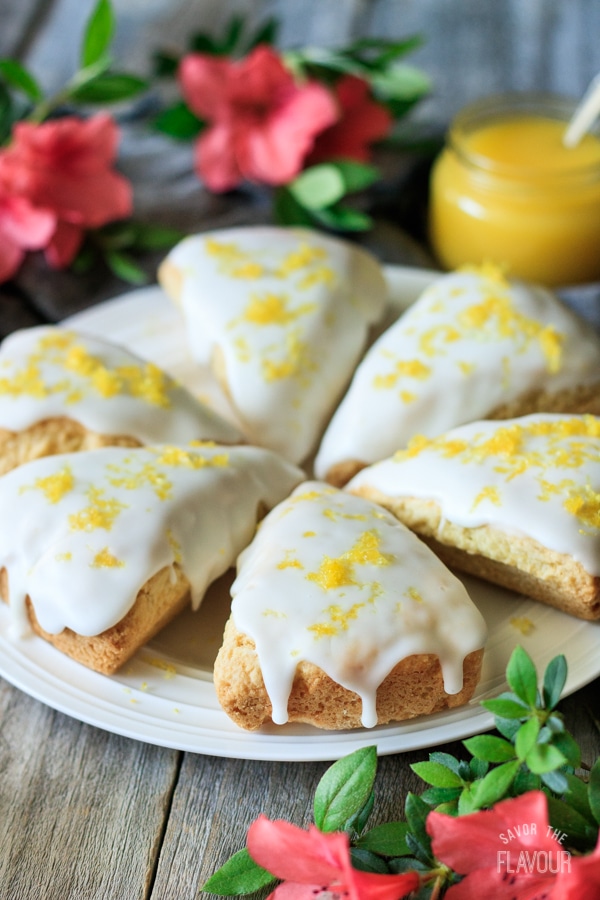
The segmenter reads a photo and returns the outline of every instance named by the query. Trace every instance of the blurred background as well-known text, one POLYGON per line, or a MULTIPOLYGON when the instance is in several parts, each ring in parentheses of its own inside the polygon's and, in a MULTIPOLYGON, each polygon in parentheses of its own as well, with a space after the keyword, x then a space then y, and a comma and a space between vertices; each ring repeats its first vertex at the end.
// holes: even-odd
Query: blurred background
MULTIPOLYGON (((306 45, 334 46, 346 43, 357 37, 372 36, 394 39, 419 33, 424 44, 410 58, 410 62, 426 71, 434 83, 431 95, 414 113, 420 119, 443 125, 469 100, 497 91, 530 89, 555 91, 576 97, 600 68, 600 3, 596 0, 113 0, 119 20, 114 50, 126 67, 142 73, 148 70, 152 50, 161 47, 183 48, 189 35, 202 29, 219 34, 234 13, 244 14, 251 28, 272 16, 280 19, 279 47, 288 48, 306 45)), ((95 0, 0 0, 0 56, 15 55, 25 60, 49 84, 61 84, 75 67, 79 35, 95 0), (64 52, 56 54, 57 43, 64 52)))

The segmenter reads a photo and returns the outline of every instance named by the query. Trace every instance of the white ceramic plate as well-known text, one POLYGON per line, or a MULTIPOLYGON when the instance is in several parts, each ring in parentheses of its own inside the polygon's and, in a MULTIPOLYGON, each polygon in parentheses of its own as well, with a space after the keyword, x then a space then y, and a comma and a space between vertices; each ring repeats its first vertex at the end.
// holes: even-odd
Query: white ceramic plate
MULTIPOLYGON (((109 678, 85 669, 37 637, 12 640, 8 609, 0 603, 0 674, 20 689, 52 707, 89 724, 136 739, 181 750, 235 758, 288 761, 332 760, 365 745, 376 744, 380 755, 428 747, 463 738, 491 727, 494 720, 478 702, 503 690, 506 663, 514 647, 520 642, 532 656, 540 672, 557 653, 565 653, 570 669, 565 693, 573 692, 600 675, 600 623, 588 624, 516 595, 465 577, 469 592, 489 624, 490 636, 485 654, 482 678, 473 701, 461 708, 399 724, 342 732, 325 732, 302 725, 266 728, 257 733, 246 733, 233 724, 218 706, 212 680, 212 667, 227 616, 230 576, 225 576, 211 588, 198 613, 183 613, 116 675, 109 678), (523 624, 531 624, 530 633, 522 634, 523 624)), ((73 317, 66 323, 89 333, 106 337, 161 365, 196 392, 210 397, 216 406, 226 413, 226 403, 206 372, 198 371, 187 354, 181 317, 158 287, 140 289, 73 317)), ((390 266, 386 271, 390 288, 390 316, 410 304, 433 277, 430 272, 390 266)))

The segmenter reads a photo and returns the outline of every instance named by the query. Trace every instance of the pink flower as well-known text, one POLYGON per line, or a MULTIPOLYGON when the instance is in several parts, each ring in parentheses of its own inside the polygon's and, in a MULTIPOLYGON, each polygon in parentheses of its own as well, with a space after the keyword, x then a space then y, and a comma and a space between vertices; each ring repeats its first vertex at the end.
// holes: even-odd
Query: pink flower
POLYGON ((483 897, 492 897, 496 900, 576 900, 597 900, 600 881, 600 844, 592 856, 575 858, 562 846, 549 823, 546 796, 540 791, 531 791, 519 797, 501 802, 491 809, 456 818, 431 811, 427 819, 427 830, 432 838, 432 849, 435 857, 466 878, 450 888, 446 895, 447 900, 478 900, 483 897))
POLYGON ((334 124, 318 135, 313 149, 309 157, 309 164, 313 164, 340 158, 351 159, 361 162, 367 162, 371 156, 371 144, 387 135, 391 129, 392 117, 386 108, 371 99, 367 82, 355 76, 346 75, 336 85, 336 94, 341 110, 341 118, 334 124))
POLYGON ((4 182, 3 175, 4 152, 0 156, 0 284, 15 275, 27 251, 43 248, 48 242, 56 226, 56 218, 49 210, 37 209, 26 199, 13 194, 4 182))
POLYGON ((419 877, 415 872, 393 875, 374 874, 359 871, 351 867, 349 840, 347 834, 339 832, 324 833, 312 825, 307 831, 284 821, 271 821, 261 815, 251 826, 248 833, 248 850, 254 861, 283 881, 270 896, 269 900, 315 900, 316 895, 325 892, 348 895, 349 900, 398 900, 419 886, 419 877))
POLYGON ((199 54, 190 54, 182 60, 179 76, 185 100, 194 113, 211 124, 200 137, 196 146, 196 171, 212 191, 224 191, 235 187, 245 179, 272 185, 286 184, 298 174, 317 134, 334 123, 338 115, 335 100, 327 89, 314 81, 298 85, 277 54, 270 47, 260 45, 240 62, 199 54))
POLYGON ((21 122, 14 125, 12 142, 6 151, 3 169, 5 182, 13 193, 25 198, 36 207, 52 211, 56 217, 57 225, 47 250, 47 255, 52 265, 61 266, 68 264, 77 252, 86 228, 97 228, 109 222, 130 215, 132 208, 132 191, 128 181, 112 169, 117 150, 118 130, 114 121, 108 114, 99 114, 85 120, 72 116, 39 124, 21 122))

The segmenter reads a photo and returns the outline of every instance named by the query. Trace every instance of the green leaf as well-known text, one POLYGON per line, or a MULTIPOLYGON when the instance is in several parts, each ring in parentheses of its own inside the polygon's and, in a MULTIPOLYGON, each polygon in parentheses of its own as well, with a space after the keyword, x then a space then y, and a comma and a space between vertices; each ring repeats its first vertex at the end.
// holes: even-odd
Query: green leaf
POLYGON ((596 821, 600 824, 600 756, 591 769, 588 788, 589 806, 592 813, 596 821))
POLYGON ((70 93, 71 97, 78 102, 95 104, 100 103, 110 103, 119 102, 135 96, 147 89, 148 83, 143 79, 125 73, 109 72, 100 75, 73 89, 70 93))
POLYGON ((17 61, 10 59, 0 59, 0 74, 7 83, 25 93, 28 97, 34 101, 38 101, 42 99, 43 93, 36 79, 17 61))
POLYGON ((267 44, 271 45, 275 43, 277 39, 279 28, 278 20, 274 17, 270 17, 263 23, 252 37, 246 47, 245 53, 248 53, 257 46, 261 44, 267 44))
POLYGON ((371 84, 373 91, 378 98, 413 102, 428 94, 431 89, 431 81, 424 72, 417 68, 405 65, 400 65, 374 74, 371 79, 371 84))
POLYGON ((109 0, 99 0, 88 21, 84 35, 81 53, 81 65, 86 67, 96 62, 104 55, 111 43, 114 31, 115 21, 112 6, 109 0))
POLYGON ((442 788, 449 787, 457 787, 462 785, 462 780, 460 777, 445 766, 439 763, 430 761, 417 763, 410 766, 413 771, 427 783, 433 786, 442 788))
POLYGON ((426 820, 431 810, 429 806, 418 796, 410 792, 406 797, 405 806, 405 815, 412 835, 419 845, 428 853, 430 853, 431 841, 426 829, 426 820))
POLYGON ((184 233, 177 229, 166 226, 150 224, 151 223, 135 223, 135 236, 134 245, 137 250, 147 251, 167 249, 171 248, 184 237, 184 233))
POLYGON ((231 55, 233 54, 240 39, 244 25, 244 18, 238 15, 234 15, 230 18, 224 38, 219 47, 221 54, 226 55, 231 55))
POLYGON ((565 774, 559 771, 554 770, 543 774, 542 773, 541 779, 542 783, 552 791, 557 794, 561 795, 564 794, 568 787, 568 783, 565 774))
POLYGON ((345 823, 343 830, 351 834, 361 835, 373 810, 375 801, 375 796, 374 791, 371 791, 369 798, 363 807, 345 823))
POLYGON ((343 232, 348 231, 352 232, 365 231, 372 227, 373 222, 370 216, 358 210, 343 206, 338 205, 323 209, 314 211, 314 218, 324 226, 330 229, 343 232))
POLYGON ((520 719, 526 716, 529 709, 516 698, 512 699, 513 695, 507 695, 491 699, 481 701, 481 705, 497 716, 507 719, 520 719))
POLYGON ((389 870, 385 861, 373 853, 363 848, 356 847, 352 847, 350 851, 352 866, 360 871, 382 874, 389 874, 389 870))
POLYGON ((578 769, 581 763, 581 751, 577 742, 569 732, 563 731, 552 736, 551 744, 563 754, 568 765, 578 769))
POLYGON ((525 768, 521 768, 515 777, 512 788, 512 792, 517 796, 532 790, 539 790, 541 786, 541 777, 530 772, 525 768))
POLYGON ((540 721, 536 718, 531 718, 518 729, 515 738, 515 751, 519 759, 524 760, 536 742, 540 731, 540 721))
POLYGON ((364 834, 356 841, 356 846, 384 856, 406 856, 410 851, 406 843, 406 835, 410 829, 407 822, 390 822, 375 827, 364 834))
POLYGON ((549 744, 535 744, 527 754, 525 758, 526 763, 531 772, 542 775, 555 769, 559 768, 566 763, 566 758, 557 748, 549 744))
POLYGON ((507 719, 497 716, 496 715, 495 723, 497 731, 504 737, 510 741, 514 741, 516 735, 521 725, 520 719, 507 719))
POLYGON ((365 189, 380 179, 380 175, 379 170, 374 166, 352 160, 344 160, 340 159, 332 162, 335 167, 341 174, 344 184, 346 193, 354 193, 365 189))
POLYGON ((551 660, 546 669, 544 674, 543 687, 543 696, 545 705, 549 709, 553 709, 559 702, 567 677, 567 664, 565 656, 561 654, 551 660))
POLYGON ((537 695, 537 673, 532 659, 521 646, 516 646, 509 660, 506 671, 507 679, 512 691, 530 708, 535 708, 537 695))
POLYGON ((429 760, 440 764, 451 770, 451 771, 460 776, 461 770, 461 762, 455 757, 448 753, 439 751, 435 751, 429 754, 429 760))
POLYGON ((591 772, 590 775, 590 783, 586 784, 582 779, 573 774, 568 773, 562 773, 567 783, 567 787, 564 793, 564 801, 592 824, 594 823, 594 816, 592 812, 589 795, 591 780, 591 772))
POLYGON ((488 772, 486 776, 480 781, 476 782, 473 787, 473 791, 477 808, 486 807, 491 806, 500 800, 505 797, 521 765, 518 759, 504 763, 488 772))
POLYGON ((0 82, 0 145, 9 136, 14 119, 13 114, 13 104, 9 93, 4 84, 0 82))
POLYGON ((458 799, 463 790, 462 785, 460 787, 448 788, 444 788, 432 787, 424 791, 420 796, 429 806, 437 806, 442 803, 451 802, 458 799))
POLYGON ((465 815, 477 810, 476 800, 474 790, 474 786, 468 786, 463 791, 458 800, 458 815, 465 815))
POLYGON ((441 813, 454 816, 458 815, 458 800, 441 804, 435 808, 435 811, 441 813))
POLYGON ((470 776, 469 780, 480 779, 484 777, 489 768, 489 764, 487 761, 478 759, 474 757, 470 760, 469 769, 469 774, 470 776))
POLYGON ((144 270, 135 263, 128 255, 116 250, 107 250, 104 255, 107 264, 113 273, 123 280, 132 284, 139 285, 147 283, 148 278, 144 270))
POLYGON ((502 738, 491 735, 479 735, 463 741, 465 747, 476 758, 490 762, 504 762, 515 758, 515 751, 511 743, 502 738))
POLYGON ((346 190, 344 180, 341 173, 333 164, 321 164, 306 169, 288 185, 289 191, 299 204, 309 210, 320 210, 330 206, 344 196, 346 190))
POLYGON ((287 187, 282 187, 277 189, 274 195, 273 209, 275 221, 279 224, 284 225, 296 225, 312 227, 314 223, 312 216, 304 207, 299 204, 289 191, 287 187))
POLYGON ((237 896, 252 893, 272 883, 277 880, 270 873, 254 862, 245 848, 233 855, 218 871, 213 874, 203 886, 201 890, 224 896, 237 896))
POLYGON ((555 830, 566 833, 568 837, 568 843, 586 849, 591 849, 596 843, 598 835, 598 826, 592 826, 580 813, 567 803, 548 795, 547 800, 550 823, 555 830))
POLYGON ((409 831, 406 836, 406 842, 410 850, 419 861, 426 865, 432 866, 434 861, 431 849, 431 843, 429 839, 426 841, 419 840, 413 833, 409 831))
POLYGON ((341 830, 349 819, 362 809, 369 799, 373 786, 377 765, 377 752, 375 746, 369 746, 358 750, 340 759, 329 768, 317 786, 314 799, 314 823, 321 831, 328 832, 341 830))
POLYGON ((185 141, 195 139, 205 126, 205 123, 196 116, 183 101, 181 101, 162 111, 155 119, 153 124, 155 129, 174 138, 185 141))
POLYGON ((153 75, 158 78, 173 77, 176 75, 180 61, 180 56, 162 51, 154 53, 152 57, 153 67, 153 75))

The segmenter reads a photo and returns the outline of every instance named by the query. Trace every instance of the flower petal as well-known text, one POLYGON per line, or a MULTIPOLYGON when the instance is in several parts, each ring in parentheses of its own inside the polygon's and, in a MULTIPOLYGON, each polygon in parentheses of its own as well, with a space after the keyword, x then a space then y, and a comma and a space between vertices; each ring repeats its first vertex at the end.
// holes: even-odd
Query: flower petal
POLYGON ((45 251, 45 256, 49 264, 54 268, 60 269, 69 265, 72 261, 80 248, 83 238, 83 230, 79 227, 63 221, 59 221, 51 240, 45 251))
POLYGON ((531 791, 519 797, 500 802, 492 809, 457 817, 431 812, 426 823, 427 831, 432 838, 432 849, 435 856, 460 874, 466 874, 478 869, 496 866, 498 852, 509 847, 513 853, 520 849, 561 850, 561 845, 548 834, 549 828, 546 796, 540 791, 531 791))
POLYGON ((352 876, 353 893, 356 900, 397 900, 419 887, 419 877, 415 871, 396 875, 389 875, 370 873, 354 870, 352 876))
POLYGON ((210 128, 202 134, 196 145, 195 154, 195 168, 197 173, 210 190, 217 192, 230 190, 238 185, 243 179, 234 151, 234 143, 233 130, 228 125, 218 124, 210 128))
POLYGON ((301 884, 328 884, 339 879, 348 863, 349 857, 349 841, 346 833, 323 833, 313 826, 307 831, 283 820, 271 821, 261 815, 249 828, 247 842, 248 851, 255 862, 280 879, 301 884))
POLYGON ((570 858, 570 867, 565 863, 558 875, 556 880, 555 893, 556 900, 597 900, 600 895, 600 834, 597 845, 593 853, 587 856, 570 858))
POLYGON ((233 65, 228 59, 221 57, 216 57, 198 53, 193 53, 185 56, 181 61, 178 72, 178 78, 185 101, 190 108, 197 116, 211 120, 218 119, 227 106, 227 84, 233 65))

